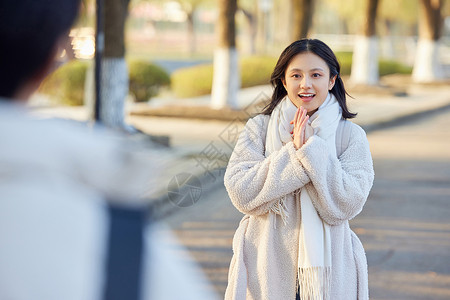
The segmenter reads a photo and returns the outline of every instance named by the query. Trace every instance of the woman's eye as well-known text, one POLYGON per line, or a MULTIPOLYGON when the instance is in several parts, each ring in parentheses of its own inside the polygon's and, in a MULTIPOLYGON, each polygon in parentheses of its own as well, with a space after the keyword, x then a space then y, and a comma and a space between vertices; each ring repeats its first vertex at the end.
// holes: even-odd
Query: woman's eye
POLYGON ((292 77, 296 78, 300 78, 300 75, 296 74, 293 74, 292 77))
POLYGON ((314 73, 313 76, 314 77, 316 78, 321 76, 322 75, 318 73, 314 73))

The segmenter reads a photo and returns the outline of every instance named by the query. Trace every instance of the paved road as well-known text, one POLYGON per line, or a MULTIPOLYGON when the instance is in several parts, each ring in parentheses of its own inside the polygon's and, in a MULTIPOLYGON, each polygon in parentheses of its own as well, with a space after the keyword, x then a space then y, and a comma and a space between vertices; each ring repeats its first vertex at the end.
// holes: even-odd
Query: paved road
MULTIPOLYGON (((371 299, 450 299, 450 109, 410 123, 369 134, 369 139, 374 159, 376 178, 372 191, 362 213, 351 222, 352 227, 362 240, 368 256, 371 299)), ((233 208, 222 183, 218 182, 203 193, 202 198, 193 206, 181 209, 167 219, 191 254, 201 265, 219 294, 223 294, 226 286, 228 266, 231 258, 231 243, 234 232, 242 215, 233 208)))
POLYGON ((370 134, 369 139, 375 164, 375 184, 363 212, 352 223, 354 230, 361 238, 368 256, 371 295, 371 299, 450 299, 450 109, 415 122, 370 134))

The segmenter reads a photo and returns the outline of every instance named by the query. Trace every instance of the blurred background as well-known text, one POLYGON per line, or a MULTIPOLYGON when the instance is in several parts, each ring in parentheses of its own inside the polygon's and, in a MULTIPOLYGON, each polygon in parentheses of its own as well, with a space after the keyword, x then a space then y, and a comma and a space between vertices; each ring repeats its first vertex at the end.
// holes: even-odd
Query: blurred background
MULTIPOLYGON (((443 1, 399 0, 392 1, 326 0, 250 0, 230 1, 202 0, 155 1, 132 0, 128 1, 105 1, 105 33, 108 38, 108 31, 116 31, 115 36, 106 40, 106 52, 112 47, 111 57, 124 56, 127 62, 130 82, 129 100, 136 102, 146 102, 156 97, 187 98, 210 94, 213 86, 213 62, 215 50, 223 46, 235 48, 238 54, 237 69, 240 75, 239 86, 244 88, 268 83, 272 70, 280 53, 290 42, 303 37, 320 38, 336 52, 342 66, 342 75, 349 76, 354 71, 353 82, 357 84, 380 85, 379 77, 391 74, 403 74, 408 79, 415 69, 426 69, 414 78, 416 82, 427 82, 441 80, 450 75, 450 3, 443 1), (431 54, 424 54, 420 47, 420 40, 438 41, 438 48, 428 50, 431 54), (353 52, 364 49, 364 37, 376 37, 365 54, 353 52), (119 21, 114 15, 125 16, 123 36, 117 22, 107 22, 111 19, 119 21), (220 26, 229 27, 231 35, 219 30, 220 26), (114 49, 125 49, 116 54, 114 49), (432 56, 435 60, 423 56, 432 56)), ((86 104, 86 72, 92 64, 95 48, 96 1, 84 0, 78 21, 70 33, 70 42, 65 50, 63 60, 73 59, 47 80, 40 90, 50 100, 72 105, 86 104)), ((214 107, 235 106, 232 93, 226 98, 214 107)))
POLYGON ((104 47, 101 60, 100 98, 94 96, 94 66, 97 1, 84 0, 78 21, 69 34, 67 44, 60 57, 60 67, 46 79, 30 103, 39 117, 62 117, 84 122, 92 118, 94 103, 99 100, 103 110, 99 122, 130 133, 142 132, 163 144, 158 156, 162 167, 156 181, 160 189, 147 192, 146 196, 156 202, 159 218, 166 221, 208 277, 218 295, 223 295, 226 287, 233 235, 242 216, 232 205, 223 184, 223 174, 236 141, 248 118, 261 110, 271 96, 270 75, 282 50, 295 40, 306 37, 321 39, 332 48, 341 64, 341 72, 347 89, 354 98, 348 98, 350 110, 359 113, 354 122, 366 129, 374 161, 375 183, 362 213, 351 222, 352 229, 359 235, 367 253, 371 299, 450 299, 450 0, 234 0, 112 0, 104 1, 103 13, 104 47))

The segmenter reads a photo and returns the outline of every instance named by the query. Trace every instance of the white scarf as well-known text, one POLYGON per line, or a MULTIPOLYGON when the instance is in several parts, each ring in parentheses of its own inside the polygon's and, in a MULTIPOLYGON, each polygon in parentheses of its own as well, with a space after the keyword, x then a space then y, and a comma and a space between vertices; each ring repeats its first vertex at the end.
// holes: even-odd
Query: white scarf
MULTIPOLYGON (((300 299, 305 300, 318 299, 323 300, 331 298, 329 294, 331 281, 331 254, 330 231, 329 225, 321 219, 313 205, 306 188, 302 188, 294 193, 296 201, 301 201, 301 224, 299 238, 298 271, 298 283, 300 287, 300 299)), ((334 95, 329 93, 325 101, 310 118, 306 129, 307 135, 316 135, 324 139, 327 143, 330 155, 336 156, 336 149, 335 138, 337 127, 342 116, 341 109, 334 95)), ((292 140, 291 132, 294 125, 289 123, 294 119, 297 108, 286 96, 274 109, 269 119, 266 143, 266 156, 280 149, 284 145, 292 140)), ((284 202, 287 197, 283 197, 271 207, 271 216, 275 217, 274 224, 276 224, 276 214, 280 215, 285 224, 288 216, 284 202)))

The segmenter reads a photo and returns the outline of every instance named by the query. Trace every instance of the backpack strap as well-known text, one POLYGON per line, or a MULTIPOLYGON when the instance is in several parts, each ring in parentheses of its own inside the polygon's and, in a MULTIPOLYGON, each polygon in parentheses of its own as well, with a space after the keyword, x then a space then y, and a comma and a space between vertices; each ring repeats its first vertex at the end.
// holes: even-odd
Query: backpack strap
POLYGON ((144 244, 143 237, 147 219, 146 218, 148 211, 140 208, 132 208, 117 206, 119 205, 109 204, 110 226, 108 244, 108 251, 106 265, 106 272, 103 299, 108 300, 121 300, 123 299, 136 300, 140 299, 142 264, 144 248, 144 244))
POLYGON ((351 130, 351 122, 347 120, 343 119, 339 122, 336 133, 336 153, 338 158, 341 156, 344 151, 348 148, 350 140, 351 130))

